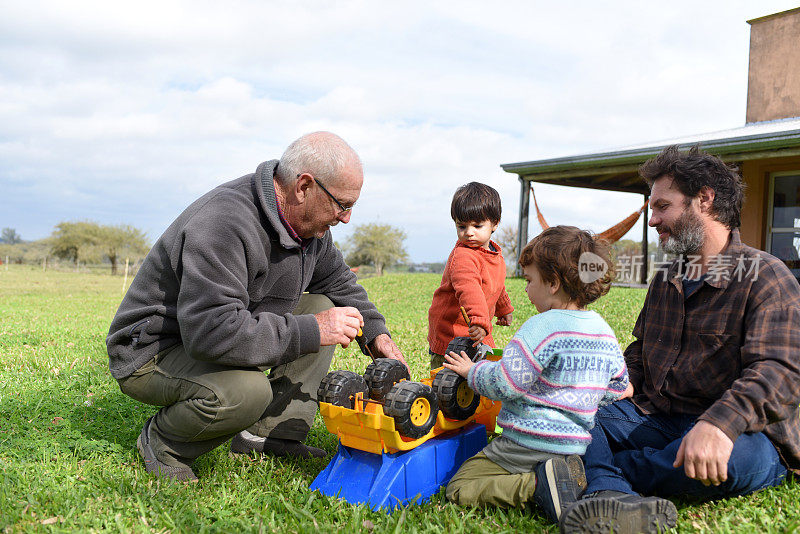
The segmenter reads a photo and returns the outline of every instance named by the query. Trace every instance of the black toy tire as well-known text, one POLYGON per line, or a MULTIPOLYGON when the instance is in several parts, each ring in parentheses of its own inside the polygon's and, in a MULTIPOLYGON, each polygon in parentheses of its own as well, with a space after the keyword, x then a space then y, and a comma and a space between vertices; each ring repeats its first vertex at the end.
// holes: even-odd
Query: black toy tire
POLYGON ((409 371, 403 363, 398 360, 387 358, 378 358, 369 364, 366 369, 364 375, 364 379, 369 389, 369 398, 379 401, 383 401, 386 395, 397 382, 410 379, 409 371))
POLYGON ((474 342, 472 339, 466 336, 453 338, 448 345, 445 354, 449 354, 451 352, 455 352, 459 355, 463 350, 470 359, 474 359, 478 348, 473 346, 474 342))
POLYGON ((394 418, 396 430, 403 436, 415 439, 422 437, 429 433, 435 424, 439 409, 432 387, 419 382, 403 381, 394 385, 386 396, 384 406, 384 413, 394 418))
POLYGON ((480 396, 470 388, 466 379, 449 369, 443 369, 435 375, 432 386, 438 400, 439 407, 445 417, 456 420, 466 420, 474 414, 480 403, 480 396))
POLYGON ((476 346, 473 346, 475 342, 470 338, 466 336, 460 336, 462 337, 457 337, 450 341, 444 354, 448 354, 452 351, 458 354, 462 351, 466 352, 467 355, 474 363, 484 358, 488 352, 492 350, 492 348, 486 344, 480 343, 476 346))
POLYGON ((369 389, 363 377, 357 373, 345 370, 339 370, 328 373, 323 379, 318 389, 317 398, 319 402, 325 402, 334 405, 352 409, 354 408, 354 397, 356 393, 362 392, 364 397, 367 396, 369 389))

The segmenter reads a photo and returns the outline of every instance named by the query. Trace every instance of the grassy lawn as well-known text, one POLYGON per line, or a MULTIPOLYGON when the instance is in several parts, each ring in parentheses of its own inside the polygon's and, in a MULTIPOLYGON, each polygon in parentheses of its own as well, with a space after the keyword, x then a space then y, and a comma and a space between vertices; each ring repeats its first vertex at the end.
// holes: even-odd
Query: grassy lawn
MULTIPOLYGON (((105 275, 50 272, 19 266, 0 267, 0 529, 4 532, 51 531, 220 532, 255 531, 280 532, 519 532, 558 531, 534 511, 460 508, 447 503, 441 493, 427 504, 396 511, 389 515, 310 492, 307 487, 333 456, 337 443, 318 419, 308 441, 329 451, 326 459, 295 461, 229 458, 226 445, 199 459, 195 466, 201 481, 197 484, 165 483, 145 474, 134 444, 143 423, 156 409, 124 396, 108 373, 104 338, 121 296, 122 278, 105 275)), ((679 532, 800 532, 800 487, 791 482, 752 496, 705 504, 679 504, 679 532)), ((427 308, 439 276, 417 274, 365 279, 363 284, 387 319, 391 330, 412 368, 412 378, 422 378, 427 365, 427 308)), ((644 297, 644 290, 616 288, 593 307, 612 325, 623 347, 631 341, 630 332, 644 297)), ((524 295, 522 280, 512 279, 506 283, 516 309, 514 326, 495 328, 497 344, 502 345, 534 310, 524 295)), ((368 359, 352 348, 338 349, 332 367, 363 371, 368 359)))

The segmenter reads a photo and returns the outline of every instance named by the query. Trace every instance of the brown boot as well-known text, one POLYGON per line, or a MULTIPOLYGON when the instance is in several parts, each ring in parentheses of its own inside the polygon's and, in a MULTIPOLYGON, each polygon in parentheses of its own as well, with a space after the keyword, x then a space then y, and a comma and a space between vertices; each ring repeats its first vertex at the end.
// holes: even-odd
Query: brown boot
MULTIPOLYGON (((137 440, 137 448, 144 461, 146 472, 153 473, 162 478, 166 478, 186 482, 197 482, 198 478, 189 465, 184 464, 179 466, 168 465, 158 460, 151 446, 150 428, 153 417, 146 421, 140 434, 137 440)), ((177 460, 176 463, 182 463, 177 460)))
POLYGON ((263 438, 244 430, 233 437, 231 443, 231 453, 236 454, 249 454, 254 451, 261 454, 269 454, 279 457, 308 458, 320 458, 325 457, 327 453, 323 450, 318 448, 306 445, 299 441, 295 440, 289 440, 278 438, 263 438))
POLYGON ((560 528, 561 534, 607 532, 618 534, 637 534, 641 533, 654 534, 661 533, 676 526, 677 522, 677 510, 671 501, 656 497, 645 497, 613 491, 599 491, 575 502, 561 515, 560 528))

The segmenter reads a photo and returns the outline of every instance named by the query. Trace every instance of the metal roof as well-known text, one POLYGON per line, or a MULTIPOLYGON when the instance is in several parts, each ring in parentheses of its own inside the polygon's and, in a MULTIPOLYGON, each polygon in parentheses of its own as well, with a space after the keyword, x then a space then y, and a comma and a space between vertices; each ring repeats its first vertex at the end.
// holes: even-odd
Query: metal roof
POLYGON ((800 117, 752 123, 738 128, 659 141, 615 149, 610 151, 526 162, 502 164, 503 171, 517 174, 525 180, 570 186, 647 194, 648 188, 638 176, 639 165, 657 154, 664 148, 671 145, 687 148, 697 144, 703 149, 719 156, 726 161, 740 161, 770 157, 793 156, 800 154, 800 117))
POLYGON ((751 25, 762 22, 767 20, 785 16, 790 13, 800 11, 800 8, 793 8, 788 10, 764 16, 748 20, 746 22, 751 25))

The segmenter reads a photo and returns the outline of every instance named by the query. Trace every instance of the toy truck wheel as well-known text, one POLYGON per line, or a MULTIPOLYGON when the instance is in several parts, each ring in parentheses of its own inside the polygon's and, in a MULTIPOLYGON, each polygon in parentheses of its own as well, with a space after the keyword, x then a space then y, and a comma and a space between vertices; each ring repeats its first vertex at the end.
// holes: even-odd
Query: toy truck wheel
POLYGON ((396 428, 401 435, 415 439, 425 436, 434 426, 439 409, 434 393, 431 387, 419 382, 403 381, 394 385, 386 395, 384 406, 384 413, 394 418, 396 428))
POLYGON ((369 388, 369 397, 375 400, 382 401, 394 385, 403 380, 409 380, 410 376, 407 368, 400 361, 388 358, 380 358, 375 360, 368 365, 364 374, 364 378, 369 388))
POLYGON ((436 374, 432 386, 438 400, 439 408, 447 418, 458 420, 466 420, 474 414, 480 402, 480 396, 471 389, 466 379, 449 369, 443 369, 436 374))
POLYGON ((357 373, 350 371, 342 370, 338 370, 329 373, 323 378, 318 389, 317 396, 319 402, 323 402, 352 409, 354 408, 354 398, 357 392, 362 392, 365 397, 369 390, 363 377, 357 373))
POLYGON ((445 355, 452 351, 460 354, 463 350, 471 360, 475 362, 483 359, 488 352, 492 350, 491 347, 485 344, 481 343, 473 347, 474 341, 468 337, 464 336, 460 337, 457 337, 450 341, 446 350, 445 355))

